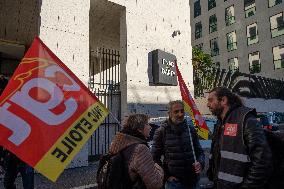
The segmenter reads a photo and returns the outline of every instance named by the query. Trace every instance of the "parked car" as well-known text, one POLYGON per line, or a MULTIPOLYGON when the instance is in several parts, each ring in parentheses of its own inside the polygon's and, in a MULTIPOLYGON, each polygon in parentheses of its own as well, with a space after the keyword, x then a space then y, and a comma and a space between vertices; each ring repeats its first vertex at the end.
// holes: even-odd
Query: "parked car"
POLYGON ((261 112, 257 114, 257 118, 261 123, 263 128, 273 131, 284 130, 284 113, 280 112, 261 112))
MULTIPOLYGON (((203 116, 207 125, 209 129, 209 140, 200 140, 200 143, 203 148, 210 148, 211 144, 211 140, 214 129, 214 127, 217 121, 217 119, 209 117, 205 117, 203 116)), ((160 126, 163 121, 167 119, 167 117, 160 117, 158 118, 153 118, 150 120, 150 124, 152 128, 150 134, 149 140, 149 145, 151 146, 154 134, 156 129, 160 126)), ((188 124, 190 124, 192 125, 191 117, 189 116, 185 116, 186 121, 187 119, 188 124)))

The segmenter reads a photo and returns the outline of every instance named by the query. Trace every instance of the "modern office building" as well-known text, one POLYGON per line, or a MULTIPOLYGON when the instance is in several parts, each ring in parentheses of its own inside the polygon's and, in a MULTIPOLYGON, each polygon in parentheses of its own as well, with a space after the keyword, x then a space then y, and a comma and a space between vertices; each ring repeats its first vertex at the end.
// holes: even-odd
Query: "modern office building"
POLYGON ((205 52, 211 55, 212 59, 216 66, 224 69, 237 70, 244 73, 251 73, 270 78, 281 79, 284 77, 284 22, 283 20, 284 2, 281 0, 209 0, 194 0, 190 2, 191 11, 192 45, 200 48, 205 52))

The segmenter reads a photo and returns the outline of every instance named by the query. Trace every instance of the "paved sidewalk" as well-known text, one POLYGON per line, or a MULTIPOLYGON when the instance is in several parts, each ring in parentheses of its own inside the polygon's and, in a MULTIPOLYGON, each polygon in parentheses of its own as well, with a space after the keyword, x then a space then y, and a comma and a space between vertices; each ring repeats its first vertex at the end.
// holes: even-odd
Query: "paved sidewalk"
MULTIPOLYGON (((95 162, 86 167, 74 168, 65 170, 63 173, 59 178, 56 183, 54 183, 50 181, 46 178, 40 174, 36 173, 35 176, 35 189, 95 189, 96 187, 96 172, 98 164, 98 162, 95 162)), ((200 180, 201 189, 202 188, 204 188, 209 189, 210 184, 207 178, 203 176, 200 180)), ((23 187, 22 186, 21 177, 19 176, 16 181, 16 183, 17 189, 22 189, 23 187)), ((0 185, 0 189, 4 189, 3 183, 3 179, 1 177, 0 185)))
MULTIPOLYGON (((91 186, 89 187, 95 186, 95 181, 96 173, 98 162, 97 162, 85 167, 75 168, 65 170, 55 183, 54 183, 46 178, 40 174, 36 173, 35 176, 35 189, 69 189, 84 186, 91 186)), ((16 183, 17 189, 22 189, 22 183, 21 178, 19 175, 16 181, 16 183)), ((1 177, 0 188, 0 189, 4 188, 3 184, 3 180, 1 177)))

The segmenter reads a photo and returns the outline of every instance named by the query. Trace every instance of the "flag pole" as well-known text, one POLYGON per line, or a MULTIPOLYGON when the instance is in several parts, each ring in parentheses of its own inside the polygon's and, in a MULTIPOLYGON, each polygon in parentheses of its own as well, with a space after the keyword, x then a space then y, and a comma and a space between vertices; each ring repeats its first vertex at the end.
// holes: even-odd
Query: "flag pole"
POLYGON ((191 133, 190 129, 190 125, 188 123, 188 133, 190 138, 190 142, 192 149, 194 160, 195 163, 197 163, 195 151, 194 147, 191 133))
MULTIPOLYGON (((118 124, 120 127, 121 129, 122 127, 122 125, 121 124, 118 120, 112 113, 110 110, 108 111, 109 113, 112 117, 118 124)), ((96 92, 94 90, 94 94, 97 96, 98 96, 96 92)), ((102 104, 103 104, 103 103, 102 102, 102 104)))

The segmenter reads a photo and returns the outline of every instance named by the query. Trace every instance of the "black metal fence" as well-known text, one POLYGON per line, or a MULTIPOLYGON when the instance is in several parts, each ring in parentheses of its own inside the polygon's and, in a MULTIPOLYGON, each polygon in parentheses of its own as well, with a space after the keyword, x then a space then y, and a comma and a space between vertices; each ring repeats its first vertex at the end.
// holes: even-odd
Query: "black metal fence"
POLYGON ((206 74, 199 73, 195 72, 194 75, 194 84, 195 88, 194 95, 196 97, 200 97, 204 96, 204 93, 218 86, 224 86, 230 88, 234 92, 244 97, 251 98, 279 99, 284 100, 284 83, 283 79, 281 80, 273 79, 260 76, 252 74, 244 73, 237 71, 232 71, 223 69, 213 68, 206 71, 206 74), (211 78, 209 80, 206 78, 211 78))
POLYGON ((119 51, 112 50, 103 48, 98 48, 97 50, 90 53, 89 78, 89 88, 99 99, 108 109, 111 113, 108 115, 104 121, 98 128, 91 137, 89 145, 89 158, 97 158, 101 154, 105 154, 108 150, 110 144, 115 133, 120 130, 121 112, 121 103, 120 80, 120 58, 119 51))

